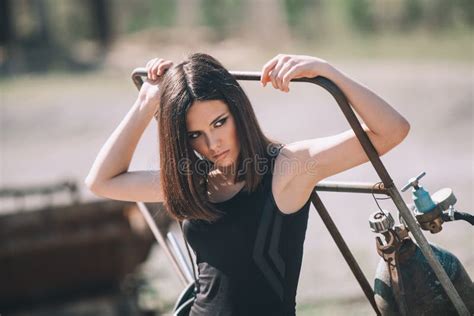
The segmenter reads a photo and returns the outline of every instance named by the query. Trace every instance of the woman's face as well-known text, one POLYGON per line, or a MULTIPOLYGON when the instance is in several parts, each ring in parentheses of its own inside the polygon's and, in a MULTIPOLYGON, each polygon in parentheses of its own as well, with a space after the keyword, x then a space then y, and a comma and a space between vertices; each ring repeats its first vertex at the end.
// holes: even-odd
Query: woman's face
POLYGON ((240 151, 240 146, 234 119, 228 108, 227 104, 219 100, 212 100, 208 101, 195 101, 187 111, 186 120, 186 125, 188 133, 188 139, 193 149, 210 161, 214 163, 215 167, 222 169, 233 166, 235 167, 240 151))

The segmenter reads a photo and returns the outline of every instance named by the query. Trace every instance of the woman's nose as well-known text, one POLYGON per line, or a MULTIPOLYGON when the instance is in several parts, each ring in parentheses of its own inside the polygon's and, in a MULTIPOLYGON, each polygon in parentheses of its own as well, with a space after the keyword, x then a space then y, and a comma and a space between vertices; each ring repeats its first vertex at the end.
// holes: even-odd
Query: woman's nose
POLYGON ((220 140, 217 138, 219 137, 213 136, 212 135, 208 137, 208 146, 209 150, 213 156, 219 152, 220 144, 220 140))

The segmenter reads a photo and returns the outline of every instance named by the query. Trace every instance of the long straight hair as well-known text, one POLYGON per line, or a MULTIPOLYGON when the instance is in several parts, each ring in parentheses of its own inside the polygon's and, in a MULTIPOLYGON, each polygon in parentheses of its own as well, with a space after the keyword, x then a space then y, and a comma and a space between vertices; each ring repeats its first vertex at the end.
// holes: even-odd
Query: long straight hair
POLYGON ((213 165, 211 161, 197 157, 190 144, 186 124, 186 113, 195 101, 202 101, 219 100, 225 103, 228 107, 235 120, 240 150, 237 166, 236 181, 245 180, 245 191, 254 192, 258 187, 263 177, 261 161, 266 161, 268 154, 274 152, 278 144, 264 135, 259 125, 253 109, 249 100, 242 88, 232 75, 214 58, 206 54, 198 53, 191 55, 185 60, 169 69, 162 80, 160 96, 160 105, 155 115, 159 128, 160 162, 161 171, 160 176, 164 197, 164 204, 165 208, 171 216, 180 221, 187 219, 204 220, 210 222, 217 220, 223 213, 210 203, 207 194, 207 176, 213 165))

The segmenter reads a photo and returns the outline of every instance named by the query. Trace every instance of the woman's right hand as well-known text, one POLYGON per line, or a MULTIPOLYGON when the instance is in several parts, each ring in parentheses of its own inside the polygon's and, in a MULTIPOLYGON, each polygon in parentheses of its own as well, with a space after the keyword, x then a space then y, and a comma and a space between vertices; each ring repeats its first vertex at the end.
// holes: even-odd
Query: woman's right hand
POLYGON ((174 65, 172 61, 159 58, 154 58, 147 62, 146 66, 147 74, 147 78, 140 89, 139 96, 144 102, 148 107, 148 105, 152 106, 156 109, 159 105, 159 101, 160 95, 158 86, 161 82, 161 80, 166 71, 174 65))

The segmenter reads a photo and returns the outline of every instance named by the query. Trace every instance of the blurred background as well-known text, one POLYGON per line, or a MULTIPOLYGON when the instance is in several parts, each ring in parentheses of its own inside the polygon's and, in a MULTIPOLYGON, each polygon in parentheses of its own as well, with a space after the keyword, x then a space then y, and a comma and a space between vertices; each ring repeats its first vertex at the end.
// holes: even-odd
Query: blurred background
MULTIPOLYGON (((451 187, 458 199, 457 209, 473 213, 473 110, 474 2, 469 0, 225 0, 86 0, 0 0, 0 314, 7 315, 168 315, 183 287, 165 255, 157 245, 141 215, 133 203, 99 199, 85 189, 83 182, 99 150, 134 102, 138 92, 130 79, 131 71, 157 56, 179 61, 191 52, 203 52, 216 56, 228 69, 259 71, 264 63, 278 53, 306 54, 321 57, 379 94, 411 122, 411 132, 403 143, 381 158, 399 189, 422 170, 427 172, 421 183, 431 194, 444 187, 451 187)), ((297 298, 299 315, 365 315, 374 313, 317 214, 312 207, 297 298)), ((264 131, 270 136, 285 142, 330 135, 350 128, 332 97, 321 88, 293 82, 292 93, 284 94, 254 82, 242 82, 264 131)), ((375 250, 375 235, 368 228, 368 216, 378 210, 371 196, 339 193, 322 193, 321 197, 372 285, 379 258, 375 250)), ((461 261, 470 275, 474 273, 473 229, 465 222, 445 223, 439 235, 425 234, 429 240, 453 252, 461 261)), ((147 128, 133 158, 131 170, 157 169, 159 165, 156 121, 147 128)), ((380 181, 368 163, 328 180, 375 182, 380 181)), ((160 227, 180 237, 179 229, 166 218, 160 205, 148 205, 160 227)), ((386 200, 381 206, 396 213, 396 206, 386 200)), ((402 194, 407 203, 411 202, 410 192, 402 194)))

